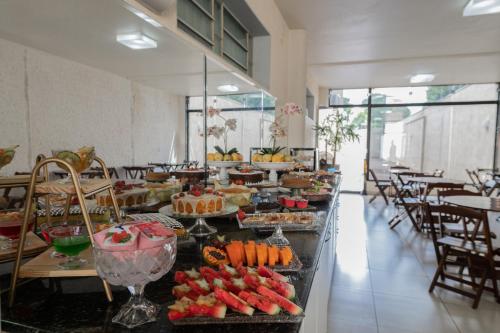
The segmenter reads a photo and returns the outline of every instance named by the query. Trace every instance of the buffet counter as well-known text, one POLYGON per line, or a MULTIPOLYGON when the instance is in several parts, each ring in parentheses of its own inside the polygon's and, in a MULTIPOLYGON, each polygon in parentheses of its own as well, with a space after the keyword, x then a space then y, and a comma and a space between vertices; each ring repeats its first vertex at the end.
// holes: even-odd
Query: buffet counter
MULTIPOLYGON (((301 271, 289 275, 296 289, 298 298, 305 309, 305 318, 301 324, 251 324, 225 324, 206 326, 173 326, 166 316, 167 306, 173 302, 171 291, 174 285, 173 274, 177 270, 205 265, 201 256, 202 243, 192 240, 179 242, 176 263, 170 272, 159 280, 147 285, 145 295, 150 300, 163 306, 157 322, 143 325, 132 330, 134 332, 262 332, 326 332, 326 315, 329 292, 335 257, 335 247, 337 224, 337 212, 339 180, 332 193, 334 198, 327 204, 317 206, 321 216, 321 226, 314 232, 284 232, 303 264, 301 271)), ((7 293, 2 293, 1 317, 3 330, 9 332, 125 332, 130 330, 111 323, 111 318, 129 298, 129 292, 124 288, 113 287, 114 303, 108 303, 99 278, 71 278, 66 279, 36 279, 18 286, 15 306, 9 310, 7 306, 7 293)), ((256 234, 250 230, 239 230, 237 220, 219 219, 210 219, 210 224, 218 228, 218 234, 225 234, 228 238, 249 239, 265 239, 269 234, 256 234)), ((2 280, 2 290, 7 289, 4 283, 9 280, 4 276, 2 280)))

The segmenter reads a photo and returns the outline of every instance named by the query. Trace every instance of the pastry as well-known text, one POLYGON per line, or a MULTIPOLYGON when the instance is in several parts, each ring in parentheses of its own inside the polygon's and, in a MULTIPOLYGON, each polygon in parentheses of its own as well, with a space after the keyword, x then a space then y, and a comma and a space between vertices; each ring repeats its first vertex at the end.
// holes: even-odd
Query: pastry
POLYGON ((258 191, 255 189, 251 189, 245 186, 237 185, 232 184, 231 186, 227 187, 219 187, 216 183, 216 190, 220 192, 224 193, 226 202, 239 206, 246 206, 251 204, 251 197, 252 193, 256 193, 258 191))
POLYGON ((149 198, 158 200, 161 202, 168 202, 173 194, 177 193, 182 191, 182 186, 179 180, 175 180, 162 183, 147 183, 143 186, 149 190, 149 198))
POLYGON ((145 177, 146 182, 147 181, 154 182, 158 182, 165 181, 170 178, 170 174, 166 172, 148 172, 145 177))
POLYGON ((224 194, 220 192, 217 192, 210 188, 204 189, 194 187, 191 191, 179 193, 172 195, 172 209, 176 214, 188 216, 191 215, 196 215, 211 214, 221 212, 225 210, 224 194))
POLYGON ((236 184, 241 185, 248 183, 258 183, 262 181, 264 173, 265 172, 248 169, 243 169, 239 171, 233 170, 232 170, 228 172, 229 178, 232 182, 236 184))
POLYGON ((205 177, 205 170, 200 168, 191 168, 187 169, 184 169, 176 170, 172 173, 176 176, 177 179, 181 180, 181 182, 191 184, 196 184, 202 181, 205 177))
POLYGON ((287 175, 283 175, 281 179, 282 186, 288 188, 296 188, 300 189, 305 188, 309 188, 313 186, 309 177, 305 177, 294 174, 289 174, 287 175))
MULTIPOLYGON (((114 190, 116 199, 119 207, 130 207, 144 205, 147 201, 147 196, 150 190, 144 188, 142 184, 126 184, 125 181, 117 181, 114 186, 114 190)), ((111 197, 107 192, 103 192, 96 195, 97 205, 103 207, 109 207, 113 205, 111 197)))

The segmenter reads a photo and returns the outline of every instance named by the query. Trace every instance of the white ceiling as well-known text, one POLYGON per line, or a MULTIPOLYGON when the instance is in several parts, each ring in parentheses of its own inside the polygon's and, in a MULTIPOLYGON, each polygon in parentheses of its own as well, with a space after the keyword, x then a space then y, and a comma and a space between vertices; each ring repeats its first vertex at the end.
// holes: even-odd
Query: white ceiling
MULTIPOLYGON (((15 42, 88 65, 105 70, 144 84, 165 90, 172 94, 185 95, 201 95, 203 91, 203 51, 181 39, 165 28, 155 28, 133 14, 124 7, 125 2, 120 0, 3 0, 0 3, 0 37, 15 42), (146 50, 132 50, 116 42, 116 34, 137 32, 138 31, 158 41, 158 48, 146 50)), ((208 60, 208 93, 217 94, 216 86, 223 84, 237 84, 242 92, 253 91, 257 89, 232 75, 229 68, 224 68, 214 60, 208 60)))
POLYGON ((340 88, 396 86, 409 85, 409 75, 416 73, 436 73, 434 84, 492 82, 500 82, 500 14, 471 17, 462 17, 462 10, 468 0, 361 0, 275 0, 291 29, 306 29, 308 41, 308 62, 310 71, 322 86, 340 88))

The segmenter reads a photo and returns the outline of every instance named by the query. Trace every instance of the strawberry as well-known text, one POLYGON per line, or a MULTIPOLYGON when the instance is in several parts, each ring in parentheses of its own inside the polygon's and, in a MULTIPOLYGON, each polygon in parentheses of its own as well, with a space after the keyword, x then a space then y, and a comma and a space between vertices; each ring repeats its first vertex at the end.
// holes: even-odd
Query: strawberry
POLYGON ((246 215, 244 211, 240 209, 237 214, 238 216, 238 218, 240 221, 245 219, 246 215))

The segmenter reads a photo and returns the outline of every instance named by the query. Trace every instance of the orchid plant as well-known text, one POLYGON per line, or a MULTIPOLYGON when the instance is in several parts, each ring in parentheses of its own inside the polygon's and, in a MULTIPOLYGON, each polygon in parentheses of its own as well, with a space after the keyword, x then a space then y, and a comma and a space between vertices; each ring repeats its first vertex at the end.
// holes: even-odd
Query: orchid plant
POLYGON ((219 146, 214 147, 216 151, 224 155, 229 154, 236 153, 238 149, 234 148, 228 151, 227 144, 227 137, 229 131, 235 131, 237 127, 237 120, 234 118, 226 118, 221 115, 221 110, 214 107, 210 106, 207 111, 209 118, 214 118, 215 117, 221 119, 225 124, 222 126, 215 125, 207 127, 207 135, 215 137, 217 139, 223 137, 224 143, 224 150, 219 146))
POLYGON ((278 153, 286 147, 276 147, 276 142, 277 138, 287 137, 284 121, 286 117, 291 116, 302 113, 302 110, 298 104, 288 102, 284 106, 277 108, 275 119, 271 124, 269 128, 270 133, 270 140, 272 144, 272 149, 262 149, 262 154, 271 154, 273 155, 278 153))

